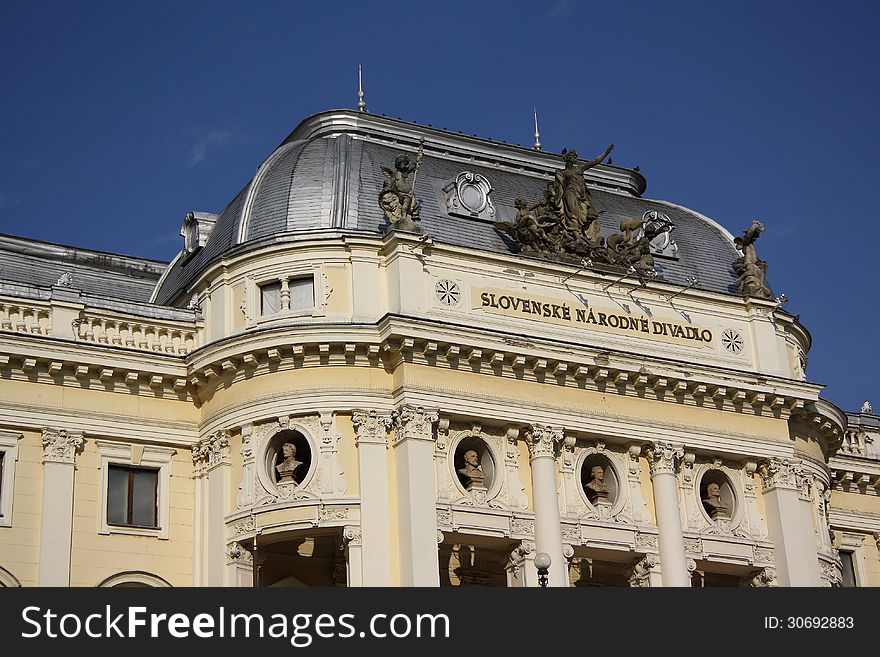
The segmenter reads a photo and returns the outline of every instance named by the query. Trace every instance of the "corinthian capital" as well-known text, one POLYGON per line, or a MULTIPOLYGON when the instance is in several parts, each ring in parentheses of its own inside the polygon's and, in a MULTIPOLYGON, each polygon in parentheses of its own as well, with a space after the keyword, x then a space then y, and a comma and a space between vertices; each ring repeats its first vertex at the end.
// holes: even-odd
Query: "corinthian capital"
POLYGON ((74 464, 77 454, 81 452, 84 444, 84 440, 81 433, 73 433, 63 429, 57 430, 47 429, 43 429, 42 436, 42 441, 44 452, 43 464, 51 462, 58 463, 74 464))
POLYGON ((409 439, 418 440, 433 440, 433 424, 439 419, 439 412, 435 410, 427 410, 423 407, 405 406, 395 411, 392 415, 396 431, 395 442, 409 439))
POLYGON ((800 484, 804 479, 804 470, 797 461, 787 459, 773 458, 760 464, 758 470, 762 478, 764 492, 768 492, 778 488, 793 490, 800 490, 800 484))
POLYGON ((207 437, 196 442, 192 448, 193 463, 197 470, 202 469, 206 470, 218 465, 229 462, 229 453, 230 437, 228 432, 222 430, 212 434, 207 437))
POLYGON ((524 437, 528 446, 530 454, 530 459, 542 457, 548 457, 555 458, 556 448, 559 443, 563 441, 564 437, 564 432, 562 428, 554 428, 542 425, 532 425, 525 428, 524 433, 524 437))
POLYGON ((675 474, 677 468, 684 456, 684 451, 682 447, 669 442, 656 442, 646 446, 645 451, 648 458, 650 469, 650 473, 652 477, 658 474, 675 474))
POLYGON ((365 410, 355 410, 352 414, 352 420, 356 433, 356 445, 365 444, 374 444, 387 445, 387 440, 386 433, 392 422, 392 416, 385 414, 381 414, 375 410, 363 411, 365 410))

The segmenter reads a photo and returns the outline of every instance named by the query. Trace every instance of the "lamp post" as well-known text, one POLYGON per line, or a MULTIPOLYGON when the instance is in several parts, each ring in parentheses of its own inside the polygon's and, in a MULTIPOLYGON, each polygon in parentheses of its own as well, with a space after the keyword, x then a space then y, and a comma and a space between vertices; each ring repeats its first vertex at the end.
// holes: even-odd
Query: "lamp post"
POLYGON ((547 587, 549 579, 549 568, 551 564, 551 558, 546 552, 540 552, 535 557, 534 562, 538 575, 538 582, 540 587, 547 587))

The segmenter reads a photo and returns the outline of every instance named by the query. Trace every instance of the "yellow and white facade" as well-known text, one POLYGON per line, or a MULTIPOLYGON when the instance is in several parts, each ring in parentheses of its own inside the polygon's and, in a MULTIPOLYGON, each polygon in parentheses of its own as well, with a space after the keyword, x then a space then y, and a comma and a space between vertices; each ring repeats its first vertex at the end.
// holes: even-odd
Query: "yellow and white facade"
POLYGON ((260 166, 255 177, 220 215, 190 212, 183 224, 184 247, 172 264, 165 264, 5 238, 6 258, 32 262, 33 276, 0 281, 0 583, 15 586, 71 585, 270 586, 537 586, 535 554, 548 553, 550 586, 779 586, 880 585, 877 425, 873 413, 847 414, 820 398, 821 387, 805 379, 809 332, 775 302, 741 297, 727 289, 735 249, 730 233, 708 219, 673 204, 643 199, 644 181, 636 171, 601 165, 587 177, 607 230, 611 215, 664 207, 677 223, 678 250, 659 245, 657 259, 666 273, 646 284, 599 269, 521 256, 497 235, 492 222, 512 217, 514 195, 539 192, 560 161, 555 156, 356 112, 338 111, 311 116, 260 166), (424 136, 425 163, 416 182, 425 234, 385 231, 376 201, 382 172, 397 152, 413 152, 424 136), (111 479, 127 472, 144 473, 151 483, 147 523, 135 521, 141 490, 129 482, 129 517, 119 522, 111 479), (477 172, 492 183, 483 208, 462 212, 456 174, 477 172), (485 481, 468 489, 458 474, 466 450, 477 451, 485 481), (604 470, 609 497, 592 501, 583 483, 596 465, 604 470), (278 478, 285 443, 293 443, 300 464, 294 483, 278 478), (717 483, 727 512, 712 518, 702 500, 710 483, 717 483), (691 264, 705 285, 683 282, 691 264))

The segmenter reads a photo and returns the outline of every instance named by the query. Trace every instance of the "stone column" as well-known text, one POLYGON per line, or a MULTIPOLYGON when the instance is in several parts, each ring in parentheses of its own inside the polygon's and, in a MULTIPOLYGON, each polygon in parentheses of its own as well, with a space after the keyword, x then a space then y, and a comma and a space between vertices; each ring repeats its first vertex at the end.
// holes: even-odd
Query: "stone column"
POLYGON ((433 460, 434 442, 433 424, 438 420, 439 415, 436 410, 427 410, 421 407, 405 406, 393 413, 395 432, 393 449, 396 469, 400 574, 400 585, 405 586, 430 586, 439 587, 439 558, 437 544, 436 499, 436 486, 433 460))
POLYGON ((550 556, 549 587, 569 587, 567 560, 563 554, 562 534, 557 487, 556 458, 556 449, 564 438, 563 429, 534 425, 525 429, 525 438, 529 448, 532 482, 532 489, 535 519, 535 541, 536 553, 545 552, 550 556))
POLYGON ((812 510, 808 500, 801 501, 801 479, 806 475, 799 462, 791 460, 774 458, 759 465, 759 470, 763 483, 763 491, 770 538, 774 544, 777 575, 780 586, 820 586, 819 566, 812 522, 806 523, 812 510), (806 514, 802 506, 807 505, 806 514))
POLYGON ((356 433, 356 445, 358 452, 358 470, 361 505, 361 525, 358 531, 357 550, 348 552, 348 568, 357 570, 357 577, 353 578, 349 572, 348 586, 391 586, 391 563, 390 496, 388 476, 387 431, 393 421, 390 415, 381 414, 374 410, 366 411, 355 410, 352 414, 352 420, 356 433), (366 568, 353 560, 361 558, 370 566, 366 568))
POLYGON ((43 429, 42 442, 44 448, 42 502, 38 578, 38 586, 69 586, 72 535, 75 461, 78 453, 82 451, 84 443, 82 434, 59 430, 43 429))
POLYGON ((194 468, 194 477, 198 500, 194 529, 199 538, 203 554, 203 565, 194 576, 201 577, 200 585, 213 586, 223 586, 225 582, 225 568, 226 564, 225 517, 228 512, 227 503, 229 496, 231 463, 229 453, 230 435, 225 431, 219 431, 199 441, 192 448, 194 468))
POLYGON ((659 551, 662 575, 662 583, 664 587, 690 587, 690 580, 683 536, 676 475, 676 470, 684 454, 683 449, 666 442, 657 442, 646 447, 652 482, 658 531, 659 551))

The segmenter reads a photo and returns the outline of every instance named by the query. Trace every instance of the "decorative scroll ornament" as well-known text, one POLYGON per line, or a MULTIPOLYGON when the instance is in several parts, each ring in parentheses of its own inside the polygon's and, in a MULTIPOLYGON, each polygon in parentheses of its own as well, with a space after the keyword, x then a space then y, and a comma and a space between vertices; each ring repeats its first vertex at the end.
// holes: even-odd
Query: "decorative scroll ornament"
POLYGON ((660 559, 658 555, 654 554, 648 554, 634 565, 632 574, 629 579, 629 583, 631 587, 650 587, 650 576, 653 569, 660 565, 660 559))
POLYGON ((343 530, 343 541, 346 546, 360 546, 362 543, 362 534, 360 526, 345 526, 343 530))
POLYGON ((775 569, 771 568, 764 568, 757 573, 749 582, 750 587, 773 587, 777 586, 777 578, 775 569))
POLYGON ((524 436, 529 449, 531 459, 542 457, 546 457, 555 458, 557 445, 563 440, 564 436, 563 428, 553 428, 541 425, 533 425, 528 427, 524 431, 524 436))
POLYGON ((42 436, 42 443, 44 451, 44 463, 57 463, 74 464, 77 454, 81 453, 84 445, 84 439, 82 434, 69 432, 64 429, 59 430, 43 429, 42 436))
POLYGON ((418 233, 425 232, 416 222, 420 220, 420 207, 415 197, 414 188, 416 176, 423 159, 423 148, 424 138, 421 138, 415 163, 411 163, 408 155, 403 153, 396 156, 393 170, 381 165, 381 169, 386 178, 378 199, 378 203, 390 225, 386 231, 395 230, 418 233), (410 174, 414 176, 411 184, 408 179, 410 174))
POLYGON ((446 207, 449 214, 481 219, 494 220, 496 212, 490 196, 493 189, 490 183, 484 176, 468 171, 464 171, 457 176, 454 182, 448 184, 443 189, 447 194, 446 207))
POLYGON ((232 542, 226 546, 226 552, 227 562, 232 563, 238 563, 244 565, 252 565, 253 561, 251 552, 246 549, 238 542, 232 542))
POLYGON ((684 456, 684 449, 667 442, 658 442, 650 445, 645 448, 650 468, 650 473, 652 477, 658 474, 675 474, 677 466, 684 456))
POLYGON ((742 237, 735 238, 734 242, 737 248, 744 254, 733 263, 733 269, 738 274, 737 285, 738 292, 745 296, 774 300, 774 294, 766 283, 765 279, 768 267, 766 262, 758 258, 754 244, 760 235, 766 229, 762 222, 755 220, 742 237))
POLYGON ((352 422, 355 428, 357 437, 356 444, 374 444, 387 445, 387 440, 386 433, 392 422, 392 416, 381 414, 375 410, 364 411, 360 410, 355 410, 352 414, 352 422))

